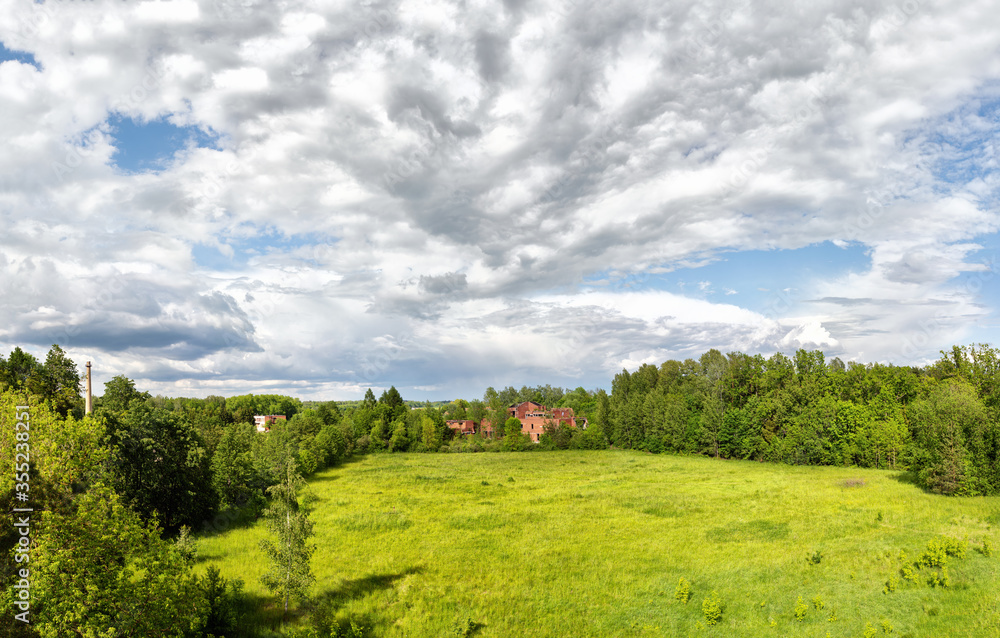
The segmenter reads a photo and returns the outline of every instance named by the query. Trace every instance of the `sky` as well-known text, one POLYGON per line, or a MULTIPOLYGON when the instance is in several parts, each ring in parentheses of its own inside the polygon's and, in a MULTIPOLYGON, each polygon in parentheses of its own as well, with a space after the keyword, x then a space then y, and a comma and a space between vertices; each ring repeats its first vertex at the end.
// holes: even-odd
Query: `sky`
POLYGON ((93 360, 97 395, 110 377, 124 374, 155 395, 188 396, 281 393, 314 400, 351 399, 395 385, 406 399, 479 398, 487 386, 606 387, 619 370, 697 356, 710 349, 765 354, 815 348, 846 361, 924 365, 954 344, 995 343, 998 323, 998 136, 1000 112, 1000 16, 992 2, 927 0, 814 2, 575 0, 481 2, 288 0, 179 0, 67 2, 8 0, 0 24, 0 352, 20 346, 41 357, 56 342, 80 365, 93 360))

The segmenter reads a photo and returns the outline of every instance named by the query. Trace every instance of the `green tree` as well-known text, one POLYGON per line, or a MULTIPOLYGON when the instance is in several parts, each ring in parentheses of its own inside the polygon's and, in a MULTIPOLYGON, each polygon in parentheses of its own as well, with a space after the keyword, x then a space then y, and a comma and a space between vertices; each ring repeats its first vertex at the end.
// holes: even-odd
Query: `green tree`
POLYGON ((437 451, 440 447, 442 443, 442 438, 440 430, 434 419, 424 411, 421 412, 421 427, 422 435, 421 440, 425 449, 429 451, 437 451))
POLYGON ((74 408, 82 406, 81 387, 81 378, 75 364, 58 345, 54 344, 47 354, 46 360, 41 369, 41 379, 43 386, 44 396, 52 401, 53 405, 60 415, 65 416, 74 408))
POLYGON ((503 449, 509 451, 521 450, 523 446, 522 428, 522 424, 520 420, 512 416, 507 419, 504 424, 504 432, 503 449))
POLYGON ((83 636, 91 638, 145 638, 150 636, 183 637, 197 634, 204 625, 207 604, 195 578, 173 544, 160 538, 160 532, 152 522, 143 524, 112 490, 97 485, 79 498, 77 510, 70 514, 43 512, 36 538, 36 546, 31 558, 34 593, 44 604, 38 606, 34 624, 42 638, 60 638, 64 636, 83 636))
POLYGON ((157 515, 160 524, 172 531, 185 524, 196 528, 215 511, 217 500, 210 478, 210 462, 198 433, 183 415, 151 407, 134 399, 126 402, 128 407, 120 414, 107 414, 108 443, 112 451, 108 465, 112 486, 146 521, 157 515))
POLYGON ((143 402, 150 397, 149 393, 136 390, 134 382, 130 379, 122 375, 117 375, 110 381, 105 383, 105 393, 99 398, 98 405, 105 413, 117 414, 125 412, 133 402, 143 402))
POLYGON ((37 359, 32 355, 24 351, 19 347, 15 347, 8 359, 0 368, 2 374, 1 383, 15 390, 28 390, 29 380, 41 372, 37 359))
POLYGON ((219 496, 222 507, 235 508, 251 507, 259 512, 263 505, 264 479, 260 475, 253 458, 253 442, 256 435, 253 425, 242 423, 230 425, 225 431, 211 462, 213 487, 219 496))
POLYGON ((390 451, 399 452, 408 450, 410 445, 410 441, 407 430, 407 423, 405 419, 398 419, 393 422, 392 436, 388 446, 390 451))
POLYGON ((309 563, 316 546, 307 541, 313 533, 313 523, 309 520, 309 509, 299 504, 298 491, 306 483, 298 473, 290 452, 284 464, 284 472, 280 482, 270 488, 271 502, 265 515, 268 528, 274 536, 274 540, 261 540, 260 547, 269 559, 269 569, 261 578, 262 584, 283 600, 283 612, 287 615, 290 599, 305 599, 314 580, 309 563))
POLYGON ((908 412, 913 443, 911 469, 916 472, 919 482, 933 491, 945 494, 978 495, 995 493, 1000 487, 991 481, 996 461, 995 426, 991 429, 986 411, 974 388, 962 380, 949 380, 941 383, 934 383, 926 397, 915 402, 908 412))

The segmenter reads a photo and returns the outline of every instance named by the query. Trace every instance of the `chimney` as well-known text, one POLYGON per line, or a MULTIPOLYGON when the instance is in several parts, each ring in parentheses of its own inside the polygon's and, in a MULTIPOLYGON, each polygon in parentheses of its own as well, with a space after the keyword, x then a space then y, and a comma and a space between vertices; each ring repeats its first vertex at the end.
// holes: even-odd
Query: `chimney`
POLYGON ((92 410, 92 396, 91 373, 91 363, 89 360, 86 364, 86 386, 85 409, 85 414, 91 414, 92 410))

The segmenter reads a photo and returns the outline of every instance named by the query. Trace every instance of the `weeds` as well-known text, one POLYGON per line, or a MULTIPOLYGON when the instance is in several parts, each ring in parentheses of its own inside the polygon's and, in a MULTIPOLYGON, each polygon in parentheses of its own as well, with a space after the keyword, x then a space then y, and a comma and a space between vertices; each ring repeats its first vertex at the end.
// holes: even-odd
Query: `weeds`
POLYGON ((690 600, 691 593, 690 592, 690 584, 684 577, 680 577, 675 590, 675 599, 685 604, 690 600))
POLYGON ((886 594, 896 591, 897 586, 898 582, 894 576, 890 576, 886 582, 883 589, 883 593, 886 594))
POLYGON ((802 596, 800 595, 797 600, 794 610, 794 615, 796 619, 801 622, 805 620, 806 614, 809 608, 807 604, 803 600, 802 596))
POLYGON ((710 626, 717 624, 723 615, 723 605, 718 593, 714 591, 709 596, 705 598, 702 605, 703 614, 707 624, 710 626))
POLYGON ((983 539, 981 547, 975 548, 979 553, 986 557, 992 556, 994 550, 992 545, 988 539, 983 539))

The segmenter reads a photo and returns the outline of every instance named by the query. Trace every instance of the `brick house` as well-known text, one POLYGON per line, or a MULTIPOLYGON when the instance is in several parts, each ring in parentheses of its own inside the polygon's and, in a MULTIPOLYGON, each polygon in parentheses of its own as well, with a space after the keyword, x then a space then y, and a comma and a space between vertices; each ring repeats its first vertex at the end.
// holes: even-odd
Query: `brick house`
POLYGON ((254 420, 257 432, 264 433, 270 431, 270 426, 277 420, 285 421, 286 419, 285 415, 255 415, 254 420))
MULTIPOLYGON (((575 418, 573 408, 556 408, 550 409, 539 403, 532 401, 526 401, 509 407, 507 411, 509 417, 515 417, 520 420, 522 433, 527 434, 532 441, 537 443, 544 432, 544 428, 547 423, 566 425, 570 427, 585 426, 586 420, 582 418, 575 418)), ((486 436, 493 437, 493 425, 484 420, 481 425, 480 433, 486 436)))
POLYGON ((463 434, 471 434, 475 432, 475 423, 471 420, 447 420, 446 423, 448 427, 456 431, 456 433, 463 434))

